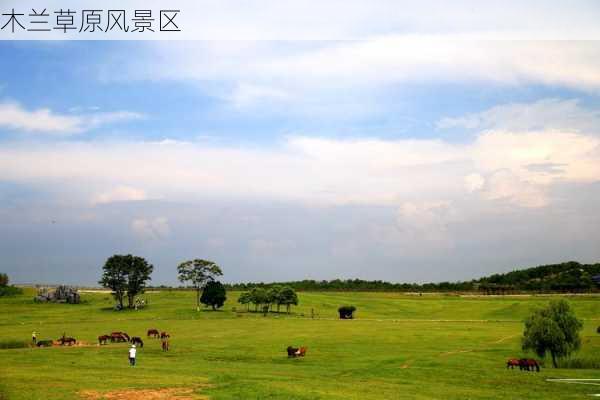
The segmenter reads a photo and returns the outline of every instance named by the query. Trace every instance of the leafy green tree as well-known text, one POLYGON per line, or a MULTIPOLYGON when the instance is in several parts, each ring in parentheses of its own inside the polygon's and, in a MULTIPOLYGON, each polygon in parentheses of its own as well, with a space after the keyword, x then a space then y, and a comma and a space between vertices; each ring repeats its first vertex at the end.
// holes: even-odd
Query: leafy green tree
POLYGON ((103 274, 99 282, 103 287, 110 288, 113 296, 116 300, 120 308, 123 308, 123 298, 127 296, 129 309, 134 307, 135 297, 143 292, 153 270, 153 266, 147 262, 144 258, 131 255, 114 255, 108 259, 103 267, 103 274))
POLYGON ((251 298, 251 302, 255 305, 255 310, 257 313, 259 305, 266 304, 268 300, 268 298, 267 291, 263 288, 258 288, 256 287, 251 290, 250 294, 251 298))
POLYGON ((293 288, 287 286, 282 288, 279 292, 278 302, 278 306, 281 305, 285 305, 288 314, 290 313, 290 309, 292 305, 298 305, 298 297, 296 293, 293 288))
POLYGON ((249 305, 252 301, 252 297, 250 293, 248 292, 244 292, 242 293, 241 293, 238 299, 238 303, 243 304, 241 305, 246 305, 246 309, 248 312, 249 306, 249 305))
POLYGON ((279 312, 280 304, 280 297, 281 287, 278 285, 274 285, 276 286, 273 286, 267 290, 267 302, 270 308, 273 304, 277 305, 277 312, 279 312))
POLYGON ((568 302, 564 299, 551 301, 547 307, 534 311, 525 321, 525 328, 522 340, 522 348, 525 350, 533 350, 539 357, 545 357, 547 353, 551 354, 553 366, 557 368, 557 359, 568 356, 574 351, 579 350, 581 343, 579 332, 583 326, 582 322, 576 317, 568 302))
POLYGON ((8 286, 9 280, 9 279, 8 275, 4 273, 0 273, 0 286, 8 286))
POLYGON ((203 290, 202 295, 200 300, 202 304, 212 307, 213 311, 223 306, 226 300, 226 291, 224 287, 221 282, 217 281, 208 281, 203 290))
POLYGON ((201 292, 207 282, 214 281, 217 276, 222 276, 223 274, 221 268, 215 263, 211 261, 200 259, 195 259, 183 262, 177 267, 178 271, 178 279, 182 282, 190 282, 196 290, 197 304, 197 310, 200 311, 201 296, 201 292))

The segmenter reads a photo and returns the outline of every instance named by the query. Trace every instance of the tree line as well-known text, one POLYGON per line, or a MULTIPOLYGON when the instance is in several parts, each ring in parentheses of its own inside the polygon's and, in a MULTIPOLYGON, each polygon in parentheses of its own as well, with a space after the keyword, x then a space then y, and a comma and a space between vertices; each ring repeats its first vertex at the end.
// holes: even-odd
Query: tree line
POLYGON ((239 291, 244 291, 255 287, 268 289, 275 286, 287 286, 298 291, 388 291, 411 292, 469 292, 476 291, 488 294, 505 294, 515 292, 585 292, 598 290, 600 283, 600 264, 582 264, 575 262, 566 262, 529 268, 467 281, 428 283, 395 283, 379 280, 346 279, 322 280, 306 280, 268 283, 258 282, 225 284, 228 289, 239 291))
POLYGON ((289 313, 292 305, 298 305, 298 296, 294 289, 288 286, 274 285, 268 288, 260 287, 254 287, 250 290, 241 293, 238 299, 238 303, 246 306, 248 311, 250 307, 250 303, 254 305, 254 311, 258 311, 259 309, 264 312, 273 311, 274 306, 279 313, 281 306, 285 306, 287 313, 289 313))

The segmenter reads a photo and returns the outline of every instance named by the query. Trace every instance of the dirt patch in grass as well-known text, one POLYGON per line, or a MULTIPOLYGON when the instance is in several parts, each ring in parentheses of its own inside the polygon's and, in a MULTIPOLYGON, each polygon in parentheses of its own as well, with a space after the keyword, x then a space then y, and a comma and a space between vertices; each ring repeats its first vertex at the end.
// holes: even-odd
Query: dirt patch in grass
POLYGON ((90 390, 80 391, 80 397, 85 400, 171 400, 204 400, 209 399, 207 396, 195 394, 193 388, 165 388, 161 389, 127 389, 104 392, 90 390))

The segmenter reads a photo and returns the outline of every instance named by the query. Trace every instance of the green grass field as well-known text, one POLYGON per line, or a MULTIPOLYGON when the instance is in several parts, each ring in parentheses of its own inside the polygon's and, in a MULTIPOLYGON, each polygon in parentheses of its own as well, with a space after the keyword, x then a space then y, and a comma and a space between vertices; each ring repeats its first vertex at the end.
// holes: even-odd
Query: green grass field
MULTIPOLYGON (((553 369, 547 363, 540 373, 506 370, 505 363, 508 358, 521 356, 520 337, 523 327, 522 320, 533 307, 547 303, 549 297, 466 297, 435 295, 414 296, 386 293, 300 293, 300 304, 290 315, 235 313, 237 293, 228 293, 228 302, 221 312, 195 311, 193 292, 173 292, 148 293, 149 307, 144 310, 117 312, 111 310, 112 300, 107 293, 82 294, 83 305, 33 304, 31 292, 19 297, 0 299, 0 341, 29 340, 32 331, 37 331, 39 339, 56 339, 65 333, 90 344, 76 347, 0 349, 0 397, 13 400, 50 399, 126 399, 128 392, 114 393, 128 389, 182 388, 188 390, 163 398, 258 399, 509 399, 588 398, 590 394, 600 393, 600 386, 546 382, 547 378, 600 378, 600 369, 553 369), (148 340, 138 354, 138 365, 133 368, 128 365, 126 344, 96 345, 96 336, 118 330, 145 337, 148 327, 171 332, 171 352, 162 353, 159 340, 148 340), (355 320, 336 320, 336 309, 341 304, 354 304, 358 309, 355 320), (288 345, 308 346, 306 358, 288 359, 284 350, 288 345), (311 320, 311 308, 319 315, 311 320)), ((578 317, 584 319, 583 347, 576 357, 600 358, 600 335, 595 332, 600 320, 600 297, 570 297, 578 317)))

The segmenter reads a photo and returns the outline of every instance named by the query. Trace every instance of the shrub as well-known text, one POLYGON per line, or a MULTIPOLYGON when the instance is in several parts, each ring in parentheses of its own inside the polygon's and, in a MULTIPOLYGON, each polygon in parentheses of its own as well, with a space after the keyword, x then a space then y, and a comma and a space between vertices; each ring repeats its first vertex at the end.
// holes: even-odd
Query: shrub
POLYGON ((600 369, 600 358, 593 358, 577 357, 572 358, 562 359, 558 361, 558 368, 573 369, 600 369))
POLYGON ((351 305, 352 306, 342 306, 338 308, 338 311, 340 319, 353 319, 353 313, 356 311, 356 307, 351 305))
POLYGON ((0 297, 5 297, 18 295, 23 293, 22 289, 14 286, 0 286, 0 297))
POLYGON ((24 348, 28 347, 28 343, 21 340, 10 339, 6 339, 1 341, 0 342, 0 349, 13 349, 24 348))

